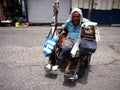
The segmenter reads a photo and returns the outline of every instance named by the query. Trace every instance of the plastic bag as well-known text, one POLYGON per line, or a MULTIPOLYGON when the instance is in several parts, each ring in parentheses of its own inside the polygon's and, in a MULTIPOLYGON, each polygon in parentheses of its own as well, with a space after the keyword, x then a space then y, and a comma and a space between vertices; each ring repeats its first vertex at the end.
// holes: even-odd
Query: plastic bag
POLYGON ((50 32, 49 34, 46 38, 45 44, 44 45, 43 52, 46 57, 51 55, 52 51, 54 48, 54 47, 58 41, 59 37, 59 34, 56 34, 55 30, 54 33, 50 32), (51 35, 51 33, 52 33, 52 34, 51 35))

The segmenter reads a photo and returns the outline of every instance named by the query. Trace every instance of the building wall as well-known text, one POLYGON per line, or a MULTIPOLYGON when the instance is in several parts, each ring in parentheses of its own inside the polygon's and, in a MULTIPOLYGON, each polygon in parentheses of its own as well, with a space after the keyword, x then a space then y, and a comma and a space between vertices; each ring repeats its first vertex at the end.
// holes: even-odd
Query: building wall
MULTIPOLYGON (((50 0, 52 1, 48 0, 29 0, 27 1, 28 11, 28 19, 30 23, 50 23, 52 22, 53 8, 54 7, 52 7, 54 3, 56 0, 50 0)), ((58 16, 58 21, 59 23, 63 23, 67 18, 69 14, 70 10, 70 1, 68 0, 59 0, 60 2, 60 4, 58 16)))
MULTIPOLYGON (((60 6, 58 20, 59 23, 63 23, 68 17, 71 9, 76 7, 81 8, 83 12, 83 16, 86 18, 89 18, 90 20, 98 22, 100 24, 120 24, 120 0, 60 0, 60 6), (93 3, 91 2, 94 1, 93 3)), ((49 1, 51 0, 20 0, 23 1, 27 1, 27 13, 26 17, 30 23, 51 23, 52 19, 53 12, 52 10, 52 6, 55 1, 56 0, 49 1)), ((5 12, 1 6, 0 4, 0 19, 2 19, 2 21, 5 17, 4 12, 5 12)), ((19 1, 17 0, 11 0, 13 5, 11 10, 16 9, 16 5, 18 9, 19 8, 18 5, 14 4, 14 3, 19 1)), ((19 13, 18 15, 20 15, 19 13)), ((12 13, 13 15, 13 12, 12 13)))
POLYGON ((77 7, 82 9, 84 17, 87 18, 88 18, 89 14, 90 15, 90 19, 93 21, 95 21, 99 23, 100 24, 120 24, 120 16, 119 18, 120 12, 120 0, 76 0, 72 0, 72 5, 71 7, 73 8, 77 7), (93 1, 93 3, 91 2, 93 1), (90 12, 91 10, 91 14, 90 12))

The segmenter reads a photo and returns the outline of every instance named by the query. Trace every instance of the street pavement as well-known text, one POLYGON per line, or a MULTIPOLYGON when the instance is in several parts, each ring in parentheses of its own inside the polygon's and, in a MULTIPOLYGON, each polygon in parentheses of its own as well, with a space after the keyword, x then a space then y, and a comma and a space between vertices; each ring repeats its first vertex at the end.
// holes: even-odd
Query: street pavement
POLYGON ((92 56, 89 69, 86 69, 85 73, 83 77, 78 79, 76 82, 65 82, 64 79, 64 72, 60 71, 53 75, 52 74, 48 74, 44 71, 44 67, 47 63, 48 61, 48 57, 43 56, 43 43, 44 45, 46 35, 47 35, 51 28, 50 26, 30 26, 26 28, 5 27, 0 27, 0 90, 120 90, 120 28, 118 27, 103 26, 99 26, 98 29, 100 30, 101 40, 98 44, 98 47, 96 51, 92 56))

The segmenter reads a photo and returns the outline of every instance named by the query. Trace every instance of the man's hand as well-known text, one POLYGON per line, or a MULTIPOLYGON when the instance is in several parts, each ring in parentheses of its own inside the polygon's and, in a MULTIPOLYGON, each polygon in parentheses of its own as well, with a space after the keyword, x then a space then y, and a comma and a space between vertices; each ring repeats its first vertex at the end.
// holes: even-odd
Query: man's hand
POLYGON ((60 34, 64 29, 62 27, 58 27, 57 29, 57 33, 60 34))

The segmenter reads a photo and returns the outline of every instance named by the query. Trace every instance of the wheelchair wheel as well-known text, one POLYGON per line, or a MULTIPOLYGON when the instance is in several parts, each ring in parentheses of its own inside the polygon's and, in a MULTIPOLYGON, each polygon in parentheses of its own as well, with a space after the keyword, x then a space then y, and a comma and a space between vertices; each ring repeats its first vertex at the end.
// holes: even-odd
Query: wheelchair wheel
POLYGON ((56 64, 60 64, 59 65, 64 63, 65 65, 66 61, 62 59, 60 55, 61 53, 61 47, 60 49, 57 45, 55 48, 55 56, 56 64))
POLYGON ((89 66, 91 58, 91 55, 87 55, 84 61, 85 66, 86 70, 89 66))
POLYGON ((79 73, 78 74, 80 78, 83 77, 85 70, 85 65, 83 64, 81 64, 79 68, 79 73))

